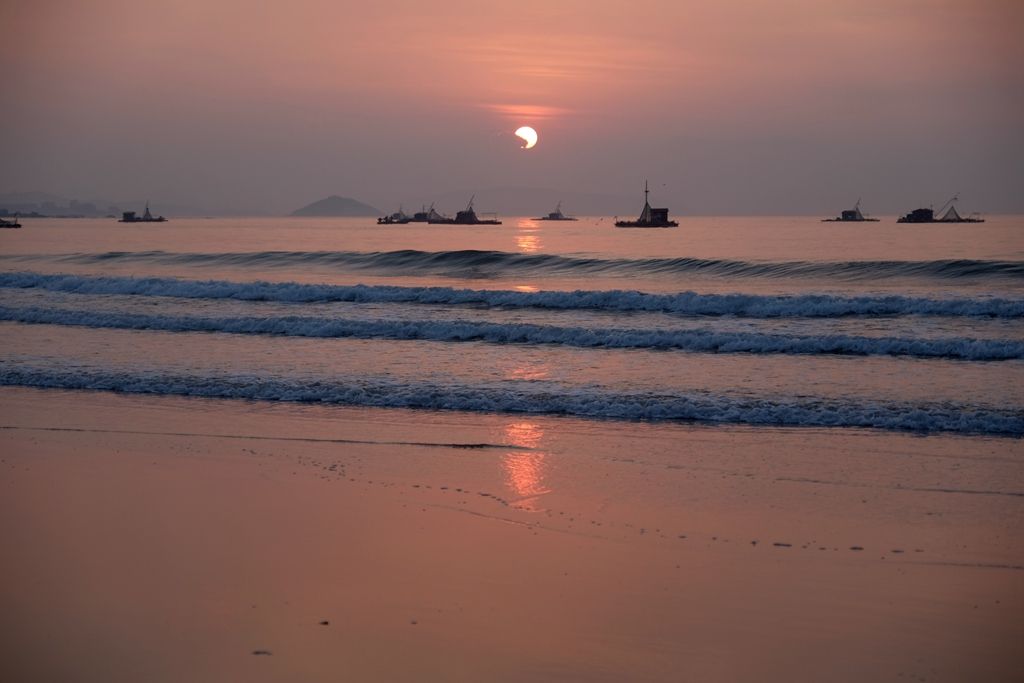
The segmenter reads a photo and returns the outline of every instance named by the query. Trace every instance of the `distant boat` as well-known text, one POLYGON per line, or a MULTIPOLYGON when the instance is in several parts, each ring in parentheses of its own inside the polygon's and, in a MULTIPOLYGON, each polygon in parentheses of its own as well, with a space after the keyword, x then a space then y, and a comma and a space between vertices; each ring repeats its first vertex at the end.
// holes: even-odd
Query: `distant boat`
POLYGON ((647 182, 645 179, 645 201, 643 209, 639 217, 636 221, 616 221, 616 227, 659 228, 678 226, 678 222, 669 219, 668 214, 669 208, 652 208, 649 203, 647 197, 649 191, 647 182))
POLYGON ((436 211, 433 203, 429 207, 423 206, 420 212, 416 212, 410 217, 409 222, 417 222, 430 223, 428 222, 442 223, 454 220, 436 211))
POLYGON ((899 218, 897 223, 981 223, 986 221, 976 214, 966 217, 961 216, 956 209, 955 203, 958 199, 958 195, 955 195, 941 207, 938 213, 946 212, 939 218, 935 217, 935 212, 930 208, 919 208, 899 218))
POLYGON ((400 207, 398 211, 392 214, 377 219, 377 224, 406 224, 413 221, 412 217, 405 214, 400 204, 400 207))
POLYGON ((432 211, 435 216, 431 216, 427 222, 430 224, 453 224, 476 225, 499 225, 503 223, 495 218, 481 219, 476 215, 473 206, 475 194, 470 200, 465 210, 457 212, 456 217, 454 218, 445 217, 432 211))
POLYGON ((9 221, 2 218, 0 218, 0 228, 20 228, 22 227, 18 220, 18 215, 16 212, 13 219, 9 221))
POLYGON ((556 207, 556 211, 550 213, 544 217, 540 217, 534 220, 561 221, 576 221, 577 217, 567 216, 560 211, 560 201, 556 207))
POLYGON ((420 212, 415 212, 411 218, 410 217, 410 222, 428 222, 430 218, 431 213, 434 213, 434 206, 432 203, 429 210, 424 205, 420 212))
POLYGON ((842 211, 840 217, 826 219, 822 219, 822 222, 878 222, 879 219, 869 217, 862 213, 859 208, 860 201, 859 198, 853 209, 842 211))
POLYGON ((155 217, 151 214, 147 201, 145 208, 144 216, 138 217, 134 211, 127 211, 123 212, 122 217, 119 222, 129 223, 148 222, 166 222, 168 219, 161 215, 155 217))

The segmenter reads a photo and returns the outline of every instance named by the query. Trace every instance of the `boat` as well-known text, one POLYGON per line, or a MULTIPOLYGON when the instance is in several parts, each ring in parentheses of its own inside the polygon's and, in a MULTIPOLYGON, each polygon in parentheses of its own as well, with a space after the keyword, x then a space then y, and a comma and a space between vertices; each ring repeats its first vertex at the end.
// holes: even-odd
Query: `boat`
POLYGON ((20 228, 22 227, 18 220, 18 215, 16 212, 12 220, 7 220, 3 218, 0 218, 0 228, 20 228))
POLYGON ((934 213, 933 209, 929 208, 920 208, 914 210, 907 214, 898 218, 897 223, 931 223, 935 222, 934 213))
POLYGON ((560 211, 560 201, 556 207, 556 211, 550 213, 543 217, 536 218, 535 220, 550 221, 574 221, 579 220, 575 217, 565 215, 560 211))
POLYGON ((678 226, 678 222, 669 219, 668 214, 669 208, 652 208, 649 203, 647 197, 649 191, 647 182, 645 179, 645 201, 643 209, 638 219, 634 221, 627 221, 623 220, 614 222, 616 227, 656 228, 673 227, 678 226))
POLYGON ((420 212, 414 212, 413 216, 410 218, 410 222, 428 222, 431 213, 434 212, 434 206, 432 203, 428 211, 427 206, 423 206, 420 212))
POLYGON ((377 218, 377 224, 405 224, 412 222, 413 218, 405 214, 400 204, 400 207, 398 211, 387 216, 377 218))
POLYGON ((425 223, 434 222, 442 223, 453 219, 437 212, 434 207, 433 202, 429 207, 429 208, 424 205, 420 211, 415 213, 410 217, 409 222, 421 222, 425 223))
POLYGON ((916 209, 898 219, 897 223, 982 223, 986 220, 975 214, 965 217, 960 215, 956 208, 955 204, 958 200, 958 195, 955 195, 941 207, 938 213, 946 212, 939 218, 935 218, 936 212, 929 208, 922 208, 916 209))
MULTIPOLYGON (((500 225, 503 223, 496 218, 488 218, 482 219, 478 217, 473 207, 475 194, 470 200, 465 210, 458 211, 455 218, 444 217, 439 214, 428 219, 428 224, 449 224, 472 225, 500 225)), ((487 215, 495 215, 493 214, 484 214, 487 215)))
POLYGON ((119 222, 129 223, 148 222, 166 222, 168 219, 161 215, 155 217, 151 214, 147 201, 145 208, 144 216, 138 217, 135 211, 127 211, 123 212, 122 217, 119 222))
POLYGON ((450 217, 440 213, 435 209, 433 203, 423 220, 428 223, 438 223, 453 222, 450 217))
POLYGON ((862 213, 859 208, 860 200, 859 198, 853 209, 842 211, 839 217, 822 219, 822 222, 878 222, 879 219, 869 217, 862 213))

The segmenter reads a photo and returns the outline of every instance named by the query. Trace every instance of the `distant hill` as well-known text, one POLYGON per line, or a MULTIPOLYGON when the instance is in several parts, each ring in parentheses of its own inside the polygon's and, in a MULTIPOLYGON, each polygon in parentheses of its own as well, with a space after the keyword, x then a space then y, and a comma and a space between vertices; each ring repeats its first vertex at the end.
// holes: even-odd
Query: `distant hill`
POLYGON ((150 198, 135 198, 115 201, 93 198, 82 200, 45 192, 34 191, 28 192, 8 192, 0 191, 0 212, 6 210, 8 214, 19 213, 23 215, 37 214, 49 217, 90 217, 119 216, 123 210, 135 210, 141 214, 148 200, 152 213, 173 217, 213 216, 236 215, 261 215, 258 211, 225 208, 215 209, 162 199, 158 196, 150 198))
POLYGON ((377 216, 383 215, 382 211, 374 207, 350 198, 333 195, 291 212, 290 216, 317 217, 354 217, 377 216))

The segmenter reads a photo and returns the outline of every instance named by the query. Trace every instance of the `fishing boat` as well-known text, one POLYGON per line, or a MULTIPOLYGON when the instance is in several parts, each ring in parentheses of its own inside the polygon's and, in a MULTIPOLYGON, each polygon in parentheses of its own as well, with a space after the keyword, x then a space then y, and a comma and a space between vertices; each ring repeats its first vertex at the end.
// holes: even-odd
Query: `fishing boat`
POLYGON ((387 216, 377 218, 377 224, 405 224, 412 222, 413 218, 405 214, 400 204, 400 207, 398 211, 387 216))
POLYGON ((958 200, 958 195, 955 195, 936 212, 929 208, 919 208, 899 218, 897 223, 982 223, 986 221, 977 214, 972 214, 966 217, 960 215, 956 208, 955 204, 958 200), (943 214, 939 219, 935 217, 936 213, 943 214))
POLYGON ((647 182, 645 179, 645 201, 643 209, 638 219, 634 221, 629 221, 623 220, 614 222, 616 227, 631 228, 655 228, 674 227, 678 226, 678 222, 668 219, 669 208, 652 208, 649 203, 648 198, 649 191, 647 182))
POLYGON ((575 217, 565 215, 561 212, 560 201, 556 207, 556 211, 550 213, 543 217, 536 218, 535 220, 550 221, 574 221, 579 220, 575 217))
POLYGON ((122 217, 119 222, 129 223, 150 222, 166 222, 168 219, 161 215, 155 217, 151 214, 147 200, 145 207, 144 216, 138 217, 135 211, 127 211, 123 212, 122 217))
POLYGON ((451 218, 436 211, 433 203, 428 207, 424 205, 420 211, 413 214, 410 218, 410 222, 420 222, 427 223, 431 222, 440 223, 451 221, 451 218))
POLYGON ((13 220, 6 220, 0 217, 0 228, 21 228, 21 225, 18 221, 18 214, 14 214, 13 220))
MULTIPOLYGON (((439 215, 429 218, 427 222, 430 224, 449 224, 472 225, 499 225, 503 223, 495 217, 491 218, 479 218, 476 213, 473 207, 475 194, 470 200, 465 210, 457 212, 456 217, 452 218, 446 217, 439 215)), ((493 216, 495 214, 483 214, 493 216)))
POLYGON ((425 204, 419 212, 415 212, 410 219, 410 222, 429 222, 430 214, 434 212, 434 206, 432 203, 428 210, 425 204))
POLYGON ((853 209, 842 211, 839 217, 822 219, 822 222, 878 222, 880 219, 872 218, 862 213, 859 207, 860 203, 859 198, 853 209))

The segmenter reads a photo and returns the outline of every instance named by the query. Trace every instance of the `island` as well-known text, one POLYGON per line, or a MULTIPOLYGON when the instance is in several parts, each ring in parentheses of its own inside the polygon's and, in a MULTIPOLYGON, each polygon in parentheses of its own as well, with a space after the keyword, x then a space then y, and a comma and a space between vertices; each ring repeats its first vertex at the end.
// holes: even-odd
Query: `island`
POLYGON ((357 217, 378 216, 382 213, 379 209, 351 198, 332 195, 324 199, 314 202, 294 211, 289 215, 299 217, 357 217))

